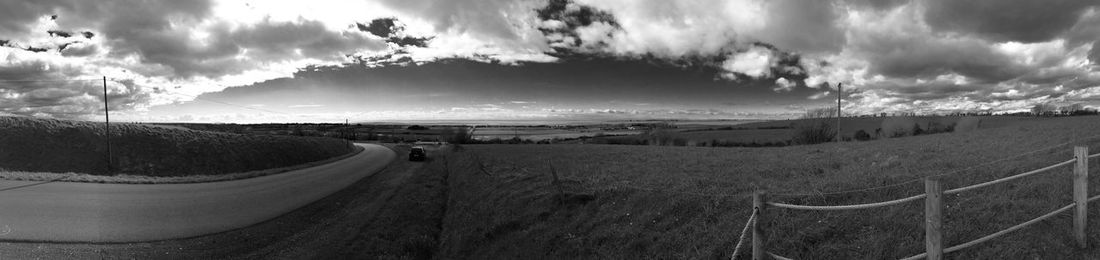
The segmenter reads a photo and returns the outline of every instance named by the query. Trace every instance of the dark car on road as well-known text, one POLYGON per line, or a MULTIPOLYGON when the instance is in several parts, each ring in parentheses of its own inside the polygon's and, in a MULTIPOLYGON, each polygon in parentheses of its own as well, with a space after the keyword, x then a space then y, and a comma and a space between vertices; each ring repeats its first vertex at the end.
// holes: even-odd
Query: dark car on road
POLYGON ((425 160, 427 156, 424 148, 419 146, 415 146, 417 147, 412 147, 409 154, 409 160, 412 161, 421 161, 425 160))

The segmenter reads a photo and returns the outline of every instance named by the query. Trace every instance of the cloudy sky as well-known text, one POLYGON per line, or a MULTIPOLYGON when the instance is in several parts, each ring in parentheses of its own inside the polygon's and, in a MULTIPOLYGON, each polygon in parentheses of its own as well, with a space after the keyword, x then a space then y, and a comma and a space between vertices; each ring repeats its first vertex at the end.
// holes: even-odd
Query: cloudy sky
POLYGON ((107 98, 113 120, 212 122, 317 122, 428 119, 514 119, 783 118, 835 102, 837 84, 844 84, 842 97, 845 110, 857 114, 888 112, 946 113, 960 111, 1017 111, 1039 103, 1100 105, 1100 8, 1096 1, 942 0, 767 0, 630 1, 626 0, 438 0, 294 1, 0 0, 0 114, 95 120, 103 120, 103 77, 107 77, 107 98))

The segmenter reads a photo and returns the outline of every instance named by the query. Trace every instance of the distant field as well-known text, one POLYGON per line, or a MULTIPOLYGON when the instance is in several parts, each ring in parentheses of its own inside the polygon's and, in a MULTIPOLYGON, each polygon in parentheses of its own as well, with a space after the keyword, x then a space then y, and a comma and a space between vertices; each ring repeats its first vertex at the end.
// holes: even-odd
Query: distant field
MULTIPOLYGON (((875 202, 923 193, 923 184, 918 181, 895 187, 833 195, 780 195, 786 193, 810 194, 867 188, 913 180, 927 175, 946 174, 946 188, 959 187, 1035 169, 1071 158, 1072 145, 1088 145, 1092 154, 1100 152, 1100 116, 1061 118, 993 118, 978 131, 929 135, 860 142, 767 148, 668 147, 607 145, 465 145, 464 150, 448 155, 451 166, 449 204, 443 230, 440 257, 461 259, 480 258, 727 259, 751 210, 749 195, 755 189, 769 190, 774 200, 800 204, 829 205, 875 202), (551 162, 561 178, 567 197, 565 206, 558 206, 550 172, 551 162)), ((796 259, 895 259, 923 252, 922 202, 916 202, 878 209, 832 212, 771 210, 769 250, 796 259)), ((1070 167, 1015 182, 952 196, 946 200, 946 244, 956 245, 1014 225, 1070 203, 1070 167)), ((947 254, 952 259, 1100 259, 1100 246, 1077 250, 1070 232, 1071 216, 1066 214, 963 251, 947 254)), ((1090 214, 1090 231, 1100 226, 1100 215, 1090 214)), ((1089 187, 1100 187, 1100 178, 1092 176, 1089 187)), ((1100 233, 1089 232, 1090 242, 1100 241, 1100 233)), ((1100 170, 1100 160, 1093 159, 1090 168, 1100 170)))
POLYGON ((103 123, 17 117, 0 117, 0 170, 28 172, 52 172, 61 173, 72 172, 99 175, 181 176, 227 174, 286 167, 329 159, 352 152, 355 148, 343 140, 327 138, 257 135, 247 135, 178 129, 137 124, 111 124, 110 129, 113 158, 113 171, 107 172, 107 147, 103 123))
POLYGON ((702 131, 680 132, 674 135, 678 137, 694 141, 700 141, 705 142, 714 140, 747 143, 784 142, 791 139, 792 129, 747 129, 743 130, 718 130, 702 131))
MULTIPOLYGON (((667 130, 670 139, 681 139, 679 143, 687 146, 708 145, 715 142, 726 143, 751 144, 785 143, 792 140, 792 135, 801 124, 805 124, 809 120, 784 120, 753 122, 733 125, 696 125, 684 126, 667 130)), ((926 130, 937 125, 943 126, 956 124, 965 117, 927 116, 929 117, 887 117, 845 118, 841 119, 841 132, 843 138, 853 138, 857 132, 862 130, 875 138, 887 138, 888 136, 876 136, 877 131, 884 127, 884 120, 892 120, 896 122, 907 122, 906 128, 911 130, 913 123, 926 130)), ((1041 119, 1034 117, 1023 117, 992 116, 988 117, 973 117, 969 120, 981 121, 976 127, 983 129, 1002 127, 1022 122, 1026 122, 1041 119)), ((600 144, 607 143, 615 144, 630 143, 636 143, 653 137, 642 135, 634 136, 595 137, 588 142, 600 144)), ((831 119, 816 119, 825 121, 831 125, 835 125, 835 118, 831 119)))
POLYGON ((515 128, 499 127, 489 127, 485 128, 478 128, 475 132, 474 138, 480 140, 487 140, 496 138, 503 139, 511 139, 517 137, 528 140, 537 141, 555 139, 574 139, 587 136, 588 137, 599 135, 628 135, 641 133, 641 131, 633 130, 602 130, 596 127, 592 127, 569 129, 559 129, 547 127, 519 127, 515 128))

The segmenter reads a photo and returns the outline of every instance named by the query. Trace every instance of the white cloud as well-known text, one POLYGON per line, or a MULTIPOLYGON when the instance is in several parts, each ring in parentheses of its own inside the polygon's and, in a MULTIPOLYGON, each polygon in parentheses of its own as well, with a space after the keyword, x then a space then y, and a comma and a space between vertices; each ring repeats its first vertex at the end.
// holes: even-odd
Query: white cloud
POLYGON ((808 97, 808 99, 812 100, 816 100, 830 96, 831 92, 829 91, 825 91, 814 94, 808 97))
MULTIPOLYGON (((763 47, 755 46, 746 51, 730 55, 722 64, 721 68, 729 72, 733 72, 743 74, 753 78, 757 78, 770 76, 770 69, 775 65, 772 51, 763 47)), ((726 74, 728 78, 736 78, 730 74, 726 74)))
POLYGON ((789 92, 793 90, 796 86, 796 83, 790 81, 785 78, 780 78, 775 81, 775 83, 776 87, 772 90, 778 93, 779 92, 789 92))

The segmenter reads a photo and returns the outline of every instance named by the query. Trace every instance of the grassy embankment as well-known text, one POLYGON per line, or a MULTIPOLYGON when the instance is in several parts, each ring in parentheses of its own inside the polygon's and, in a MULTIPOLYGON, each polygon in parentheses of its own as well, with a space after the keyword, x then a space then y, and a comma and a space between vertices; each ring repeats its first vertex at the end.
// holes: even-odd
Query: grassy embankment
POLYGON ((113 157, 112 171, 108 171, 106 159, 107 148, 103 123, 17 117, 0 117, 0 178, 30 180, 54 179, 68 176, 67 181, 118 182, 153 183, 211 181, 259 176, 313 165, 345 156, 357 150, 351 145, 340 139, 236 134, 176 129, 132 124, 111 124, 110 133, 113 157))
MULTIPOLYGON (((770 191, 772 200, 801 204, 830 205, 876 202, 923 193, 921 177, 944 174, 943 181, 948 189, 1000 178, 1071 159, 1073 145, 1088 145, 1093 154, 1100 152, 1099 117, 1084 117, 1014 120, 1000 117, 1002 126, 972 131, 860 142, 767 148, 717 148, 596 145, 469 145, 462 151, 451 154, 448 202, 438 255, 447 258, 508 258, 673 259, 728 258, 751 211, 749 195, 756 188, 770 191), (550 159, 561 176, 567 197, 565 205, 558 205, 549 173, 550 159), (786 193, 825 193, 910 182, 901 185, 865 191, 828 195, 779 195, 786 193)), ((914 202, 901 205, 867 210, 824 212, 771 209, 768 250, 797 259, 895 259, 923 252, 923 203, 914 202)), ((952 246, 1007 228, 1071 203, 1071 167, 1063 167, 1051 172, 946 198, 945 243, 952 246)), ((947 257, 961 259, 1094 259, 1100 257, 1100 215, 1091 215, 1089 237, 1094 246, 1087 250, 1077 249, 1070 232, 1071 214, 1065 214, 947 257)), ((1090 179, 1090 187, 1100 186, 1100 176, 1090 179)), ((1091 169, 1100 167, 1094 158, 1091 169)))

